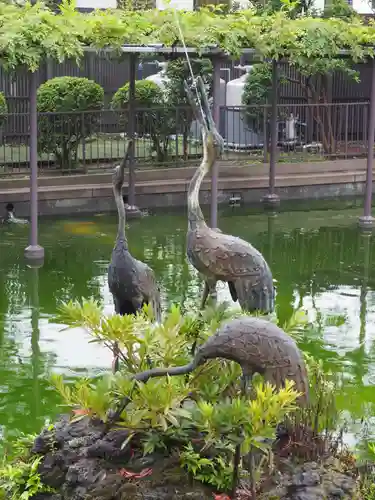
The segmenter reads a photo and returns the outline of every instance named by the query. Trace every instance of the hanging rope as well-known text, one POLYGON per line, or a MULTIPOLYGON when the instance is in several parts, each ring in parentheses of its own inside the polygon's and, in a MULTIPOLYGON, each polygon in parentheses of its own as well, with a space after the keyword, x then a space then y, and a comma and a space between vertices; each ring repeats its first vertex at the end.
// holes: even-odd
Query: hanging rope
POLYGON ((202 105, 200 97, 198 91, 196 83, 196 80, 193 71, 190 59, 185 42, 184 36, 181 27, 177 13, 176 9, 173 9, 175 19, 177 27, 178 27, 179 33, 184 50, 188 66, 191 76, 193 84, 194 85, 192 85, 195 90, 196 95, 198 102, 201 114, 203 119, 205 119, 205 114, 204 114, 202 105))

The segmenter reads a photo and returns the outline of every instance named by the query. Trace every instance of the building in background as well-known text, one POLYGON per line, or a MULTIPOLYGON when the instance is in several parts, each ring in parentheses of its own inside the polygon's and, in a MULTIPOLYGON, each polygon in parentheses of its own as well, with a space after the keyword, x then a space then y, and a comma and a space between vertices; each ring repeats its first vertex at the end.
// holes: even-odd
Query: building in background
MULTIPOLYGON (((352 6, 355 11, 359 14, 366 15, 371 15, 375 13, 375 0, 348 0, 348 4, 352 6)), ((329 4, 329 0, 314 0, 314 6, 318 9, 323 11, 325 4, 329 4)))

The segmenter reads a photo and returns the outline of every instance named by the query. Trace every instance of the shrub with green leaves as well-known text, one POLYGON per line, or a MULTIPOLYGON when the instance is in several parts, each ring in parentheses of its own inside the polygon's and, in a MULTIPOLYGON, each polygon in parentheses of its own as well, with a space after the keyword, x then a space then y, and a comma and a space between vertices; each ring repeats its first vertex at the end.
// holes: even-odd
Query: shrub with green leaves
POLYGON ((264 133, 264 118, 266 122, 266 135, 268 135, 268 124, 270 117, 270 110, 265 107, 266 104, 270 102, 270 100, 272 89, 272 67, 270 63, 259 63, 253 65, 252 69, 248 74, 242 96, 242 104, 247 107, 244 111, 244 117, 247 123, 248 127, 256 132, 264 133))
MULTIPOLYGON (((183 140, 183 155, 184 159, 188 159, 188 138, 192 122, 194 118, 193 111, 188 101, 184 85, 185 80, 191 89, 193 83, 189 65, 185 57, 178 58, 169 62, 166 71, 166 87, 167 99, 174 111, 176 123, 176 129, 182 134, 183 140)), ((201 76, 206 89, 207 95, 211 98, 212 92, 212 73, 213 69, 211 61, 206 58, 201 59, 191 59, 190 63, 195 77, 201 76)))
POLYGON ((39 494, 50 493, 54 491, 42 482, 40 475, 38 471, 39 465, 43 457, 32 454, 30 451, 37 435, 22 435, 14 442, 11 454, 4 454, 0 463, 0 499, 19 500, 26 500, 34 498, 39 494))
MULTIPOLYGON (((109 408, 113 409, 124 396, 130 396, 129 403, 121 415, 121 425, 129 430, 131 443, 141 443, 143 453, 147 455, 158 450, 170 451, 171 442, 180 452, 181 466, 197 479, 219 490, 226 490, 230 482, 234 451, 237 443, 241 442, 241 452, 244 457, 255 448, 261 453, 269 453, 269 447, 265 439, 274 436, 277 424, 296 410, 295 402, 298 394, 288 380, 284 389, 277 390, 269 384, 259 380, 253 382, 253 396, 251 400, 241 395, 241 367, 236 363, 221 359, 214 359, 199 367, 187 376, 162 377, 150 379, 145 383, 132 381, 131 375, 149 368, 186 365, 191 359, 195 346, 204 343, 217 329, 224 320, 244 314, 221 306, 216 309, 208 308, 202 312, 181 314, 179 307, 173 306, 160 325, 151 321, 152 313, 148 308, 136 316, 103 316, 102 307, 92 299, 82 303, 70 302, 62 306, 57 317, 53 320, 72 327, 84 327, 96 342, 104 344, 114 352, 116 343, 120 351, 121 370, 114 375, 109 374, 91 380, 83 378, 69 384, 61 375, 55 375, 51 381, 67 405, 75 408, 80 407, 79 415, 85 414, 98 417, 106 421, 109 408), (209 466, 206 459, 215 449, 215 459, 209 466)), ((290 320, 288 327, 300 333, 301 317, 298 313, 295 320, 290 320)))
MULTIPOLYGON (((150 136, 152 143, 151 152, 156 154, 157 161, 162 162, 167 159, 169 144, 169 137, 174 131, 174 120, 171 120, 170 108, 165 98, 165 94, 157 84, 148 80, 140 80, 135 82, 135 132, 141 136, 150 136)), ((128 126, 129 88, 129 83, 127 83, 113 95, 111 106, 115 110, 121 111, 121 122, 126 131, 128 126)))
POLYGON ((3 92, 0 92, 0 127, 3 125, 7 117, 8 109, 6 100, 4 95, 3 92))
POLYGON ((103 107, 104 99, 104 90, 99 84, 86 78, 64 76, 51 79, 41 85, 38 90, 37 97, 37 106, 39 114, 38 121, 38 146, 40 151, 53 154, 57 162, 62 169, 69 169, 77 164, 77 157, 78 147, 82 140, 91 136, 98 131, 100 120, 100 111, 103 107))

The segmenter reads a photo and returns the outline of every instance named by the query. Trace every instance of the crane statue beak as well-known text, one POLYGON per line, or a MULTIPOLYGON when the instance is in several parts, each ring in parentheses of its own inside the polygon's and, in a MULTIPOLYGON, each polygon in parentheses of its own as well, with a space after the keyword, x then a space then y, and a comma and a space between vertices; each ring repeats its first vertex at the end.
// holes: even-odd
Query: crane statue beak
POLYGON ((125 167, 128 161, 131 147, 132 147, 133 141, 129 140, 127 144, 126 151, 123 159, 120 165, 117 165, 114 170, 112 177, 112 181, 114 186, 119 189, 121 189, 124 183, 125 177, 125 167))
POLYGON ((201 105, 204 115, 203 117, 204 125, 208 133, 212 134, 214 143, 216 148, 216 153, 217 157, 221 157, 223 153, 224 149, 224 141, 217 128, 211 112, 211 107, 209 103, 206 91, 203 80, 199 75, 197 78, 197 84, 201 98, 201 105))

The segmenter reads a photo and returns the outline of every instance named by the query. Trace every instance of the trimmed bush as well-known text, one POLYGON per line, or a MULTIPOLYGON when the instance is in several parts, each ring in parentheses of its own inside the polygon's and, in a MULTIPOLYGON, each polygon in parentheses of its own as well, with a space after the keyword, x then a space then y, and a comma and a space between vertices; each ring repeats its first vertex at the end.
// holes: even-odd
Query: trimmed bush
POLYGON ((62 169, 70 168, 77 163, 77 152, 78 146, 83 139, 89 137, 99 129, 100 115, 99 111, 103 108, 104 100, 104 90, 99 84, 86 78, 72 77, 54 77, 40 86, 37 95, 37 105, 39 114, 38 129, 38 142, 40 151, 54 154, 57 161, 62 169))
MULTIPOLYGON (((168 153, 169 141, 169 136, 175 132, 175 122, 172 118, 170 106, 166 100, 165 95, 161 88, 154 82, 147 80, 140 80, 135 82, 135 105, 136 109, 135 118, 135 132, 141 136, 149 135, 152 142, 152 152, 156 153, 157 160, 160 162, 166 161, 168 153)), ((121 122, 126 131, 128 124, 128 115, 127 111, 129 103, 129 83, 126 83, 123 87, 119 88, 112 98, 111 105, 113 109, 122 111, 121 115, 122 119, 121 122)))

